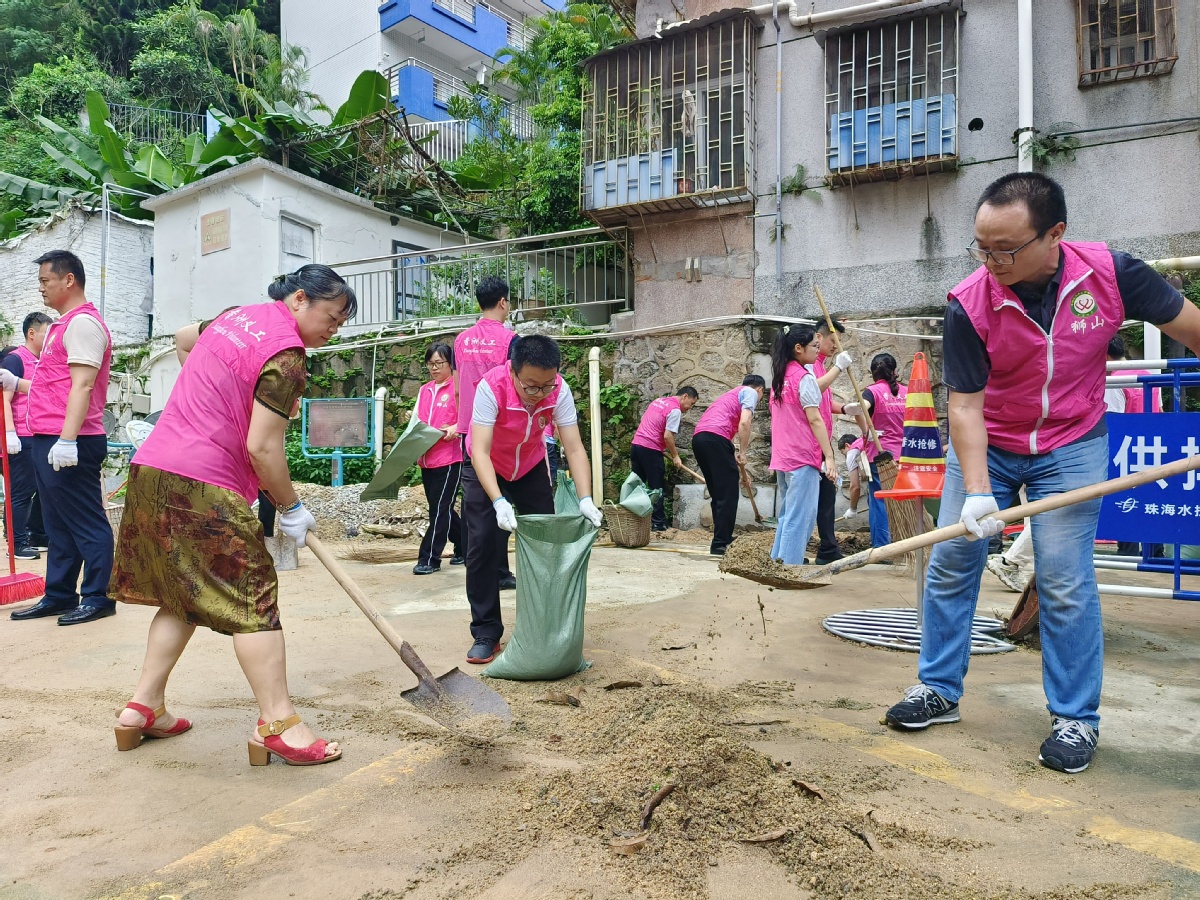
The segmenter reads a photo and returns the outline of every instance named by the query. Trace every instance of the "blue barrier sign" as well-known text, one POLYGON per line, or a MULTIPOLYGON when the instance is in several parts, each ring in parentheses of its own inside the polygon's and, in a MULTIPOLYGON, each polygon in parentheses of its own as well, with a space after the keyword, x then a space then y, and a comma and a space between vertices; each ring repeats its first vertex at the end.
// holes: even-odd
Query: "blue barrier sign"
MULTIPOLYGON (((1097 535, 1101 539, 1148 543, 1191 544, 1200 543, 1200 475, 1194 470, 1103 498, 1097 535)), ((1106 416, 1109 433, 1109 479, 1164 465, 1200 453, 1200 415, 1184 413, 1157 413, 1123 414, 1111 413, 1106 416)))

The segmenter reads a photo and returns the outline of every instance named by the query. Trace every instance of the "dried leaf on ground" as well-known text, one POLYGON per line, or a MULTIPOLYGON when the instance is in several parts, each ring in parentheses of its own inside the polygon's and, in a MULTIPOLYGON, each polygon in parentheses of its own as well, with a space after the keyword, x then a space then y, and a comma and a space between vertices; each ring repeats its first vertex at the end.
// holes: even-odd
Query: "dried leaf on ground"
POLYGON ((542 698, 535 701, 541 703, 547 703, 567 706, 578 707, 582 705, 580 699, 576 696, 563 692, 550 691, 542 698))
POLYGON ((791 834, 791 829, 786 828, 779 829, 745 838, 739 839, 744 843, 770 843, 781 839, 791 834))
POLYGON ((691 649, 695 648, 697 646, 695 642, 686 644, 667 646, 663 646, 661 649, 665 651, 673 651, 691 649))
POLYGON ((648 839, 648 834, 643 833, 632 838, 615 840, 609 842, 609 846, 613 853, 620 855, 633 855, 640 851, 645 845, 648 839))
POLYGON ((603 686, 605 691, 609 691, 632 688, 639 688, 643 686, 642 682, 631 680, 619 680, 603 686))
POLYGON ((793 785, 800 789, 802 793, 819 799, 825 801, 829 799, 821 788, 813 784, 800 780, 793 780, 793 785))

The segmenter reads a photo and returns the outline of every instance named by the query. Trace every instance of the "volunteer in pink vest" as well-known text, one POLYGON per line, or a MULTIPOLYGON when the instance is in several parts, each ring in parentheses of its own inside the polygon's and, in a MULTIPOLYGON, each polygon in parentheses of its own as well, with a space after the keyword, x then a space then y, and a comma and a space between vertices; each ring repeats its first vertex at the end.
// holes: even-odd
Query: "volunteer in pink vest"
POLYGON ((592 500, 590 465, 578 431, 576 406, 570 388, 560 376, 561 354, 553 338, 532 334, 515 341, 511 360, 487 372, 475 392, 471 431, 473 468, 464 474, 463 517, 471 534, 466 560, 466 588, 472 614, 471 631, 474 642, 467 654, 467 663, 480 664, 493 660, 504 630, 499 599, 498 570, 505 545, 497 538, 517 529, 517 514, 553 514, 554 504, 547 468, 544 435, 547 424, 556 425, 570 473, 580 498, 580 513, 598 528, 603 518, 592 500))
POLYGON ((461 537, 461 523, 454 506, 460 485, 462 462, 462 444, 458 434, 458 419, 453 381, 453 352, 447 344, 439 342, 430 345, 425 352, 425 361, 432 379, 420 388, 414 414, 419 420, 444 432, 444 438, 417 460, 429 509, 429 526, 422 540, 414 575, 427 575, 439 571, 445 545, 448 539, 455 549, 451 565, 461 565, 465 561, 460 551, 461 537))
MULTIPOLYGON (((838 352, 832 333, 845 334, 845 326, 834 316, 830 316, 833 328, 825 321, 818 322, 816 329, 819 345, 818 356, 813 365, 813 371, 822 390, 821 416, 829 433, 833 434, 833 415, 844 414, 852 417, 861 411, 859 404, 853 400, 844 404, 834 397, 831 389, 832 383, 851 365, 851 358, 848 352, 838 352)), ((817 527, 819 543, 815 564, 825 565, 844 557, 835 533, 835 509, 837 498, 837 484, 822 478, 819 482, 818 494, 817 527)))
MULTIPOLYGON (((919 681, 886 715, 893 727, 913 729, 958 721, 976 604, 989 539, 1004 527, 992 514, 1011 505, 1023 485, 1030 501, 1106 480, 1109 454, 1103 402, 1107 343, 1126 318, 1149 321, 1193 350, 1200 350, 1200 312, 1144 263, 1103 244, 1064 242, 1068 210, 1060 185, 1040 173, 1016 173, 998 179, 985 190, 977 210, 969 255, 985 264, 951 290, 944 322, 943 382, 948 386, 950 443, 938 525, 964 524, 970 535, 933 546, 927 574, 919 667, 919 681)), ((1040 615, 1043 681, 1052 728, 1038 756, 1048 768, 1075 774, 1089 767, 1097 744, 1103 657, 1100 605, 1092 562, 1100 499, 1035 516, 1032 525, 1040 615)), ((1136 740, 1149 747, 1154 735, 1143 730, 1136 740)))
MULTIPOLYGON (((510 310, 509 284, 497 276, 486 276, 477 283, 475 291, 481 314, 479 320, 456 337, 453 346, 456 399, 458 413, 457 428, 463 442, 463 460, 462 479, 474 479, 470 454, 471 448, 470 433, 474 396, 479 383, 487 372, 507 361, 515 333, 504 325, 510 310)), ((496 553, 500 567, 500 586, 502 590, 515 589, 516 580, 508 565, 508 533, 499 533, 494 536, 501 546, 496 553)), ((462 535, 464 556, 470 543, 469 523, 464 522, 462 535)))
MULTIPOLYGON (((1144 391, 1141 386, 1122 389, 1124 400, 1123 411, 1129 413, 1140 413, 1144 411, 1144 391)), ((1108 358, 1113 361, 1122 361, 1127 360, 1125 340, 1118 334, 1110 342, 1108 352, 1108 358)), ((1151 389, 1152 399, 1152 412, 1162 412, 1162 392, 1160 387, 1151 389)), ((1131 376, 1153 374, 1149 369, 1119 369, 1112 374, 1131 376)))
POLYGON ((754 411, 766 388, 765 380, 759 375, 746 375, 741 386, 720 395, 701 416, 693 432, 692 448, 705 479, 711 500, 713 536, 709 552, 721 556, 732 541, 738 506, 740 476, 739 465, 745 466, 751 437, 750 427, 754 411), (736 450, 733 442, 735 437, 739 443, 736 450))
MULTIPOLYGON (((681 386, 673 397, 661 397, 651 401, 632 440, 630 459, 632 471, 651 489, 663 490, 665 483, 664 452, 669 452, 673 465, 681 465, 675 439, 683 417, 699 399, 699 393, 692 386, 681 386)), ((663 500, 661 495, 652 509, 652 531, 665 531, 667 527, 663 500)))
POLYGON ((291 765, 316 765, 341 757, 337 744, 317 737, 295 711, 287 687, 285 647, 278 606, 278 581, 260 523, 251 506, 262 489, 279 511, 278 528, 302 547, 315 522, 291 482, 285 451, 285 433, 306 386, 305 349, 323 346, 358 308, 355 295, 342 278, 327 266, 310 264, 272 282, 267 291, 271 301, 231 308, 208 322, 184 327, 175 336, 182 369, 160 419, 132 459, 113 582, 114 596, 125 603, 159 607, 150 625, 144 665, 132 700, 120 714, 116 735, 118 750, 133 750, 146 737, 172 737, 188 730, 190 723, 165 711, 165 683, 198 624, 233 639, 234 651, 257 701, 259 717, 247 744, 250 765, 266 765, 274 755, 291 765))
POLYGON ((16 390, 3 392, 6 422, 6 443, 10 461, 13 531, 16 559, 40 559, 40 551, 48 550, 48 537, 45 533, 37 490, 32 448, 32 436, 27 423, 28 391, 34 377, 48 328, 53 320, 43 312, 32 312, 25 316, 22 325, 24 344, 10 352, 0 364, 19 379, 16 390))
MULTIPOLYGON (((863 389, 863 404, 878 435, 881 448, 898 461, 901 453, 907 389, 897 378, 897 363, 891 353, 875 354, 871 361, 870 372, 874 382, 863 389)), ((881 547, 891 542, 885 502, 874 495, 881 487, 876 459, 879 452, 873 440, 865 439, 864 451, 870 464, 871 478, 868 484, 868 509, 872 546, 881 547)), ((867 419, 862 416, 859 421, 865 435, 867 430, 867 419)))
MULTIPOLYGON (((115 614, 115 606, 107 593, 113 558, 113 539, 101 488, 101 469, 108 450, 103 421, 111 356, 111 339, 96 307, 86 300, 84 267, 76 255, 67 251, 51 251, 37 258, 39 288, 46 305, 60 314, 58 320, 48 328, 35 378, 28 388, 26 422, 31 438, 30 451, 48 539, 45 597, 35 607, 12 613, 12 619, 21 620, 57 615, 60 626, 90 622, 115 614)), ((4 390, 14 389, 5 371, 4 390)))
POLYGON ((812 368, 818 354, 819 343, 813 326, 800 324, 779 332, 772 349, 772 391, 769 406, 771 414, 771 469, 776 472, 778 492, 777 509, 778 522, 771 557, 787 564, 806 564, 805 552, 816 523, 820 479, 836 481, 837 471, 828 430, 821 413, 822 392, 812 368))

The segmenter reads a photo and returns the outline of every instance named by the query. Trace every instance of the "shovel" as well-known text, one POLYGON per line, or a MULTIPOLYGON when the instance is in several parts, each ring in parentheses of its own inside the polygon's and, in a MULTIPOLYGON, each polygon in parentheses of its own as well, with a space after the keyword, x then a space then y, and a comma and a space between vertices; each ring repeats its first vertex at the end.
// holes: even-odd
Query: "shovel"
POLYGON ((491 688, 455 667, 445 674, 435 678, 411 646, 392 627, 314 533, 309 531, 305 543, 355 603, 398 654, 404 663, 418 678, 418 686, 402 692, 401 696, 430 718, 453 730, 465 726, 469 732, 474 720, 481 716, 496 717, 506 725, 511 721, 511 712, 505 700, 491 688))
MULTIPOLYGON (((756 571, 745 571, 738 567, 725 568, 723 562, 721 570, 776 586, 798 589, 807 589, 830 585, 834 575, 880 561, 897 557, 909 552, 969 534, 961 522, 877 548, 873 548, 820 567, 773 564, 768 580, 756 571)), ((1131 489, 1161 479, 1177 476, 1200 468, 1200 454, 1113 479, 1002 510, 992 516, 1008 524, 1049 511, 1131 489)))
POLYGON ((748 472, 744 465, 739 465, 741 480, 747 496, 750 501, 756 523, 762 523, 763 519, 757 507, 754 488, 749 476, 748 472))

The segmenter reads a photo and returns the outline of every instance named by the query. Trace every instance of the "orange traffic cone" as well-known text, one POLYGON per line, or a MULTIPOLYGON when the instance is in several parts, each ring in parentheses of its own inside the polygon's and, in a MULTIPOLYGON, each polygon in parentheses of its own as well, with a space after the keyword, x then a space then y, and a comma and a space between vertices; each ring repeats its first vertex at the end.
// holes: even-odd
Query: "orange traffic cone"
POLYGON ((941 496, 945 475, 945 456, 942 446, 931 390, 927 362, 923 353, 917 352, 915 356, 906 399, 904 433, 897 477, 892 489, 876 492, 877 497, 894 500, 937 498, 941 496))

